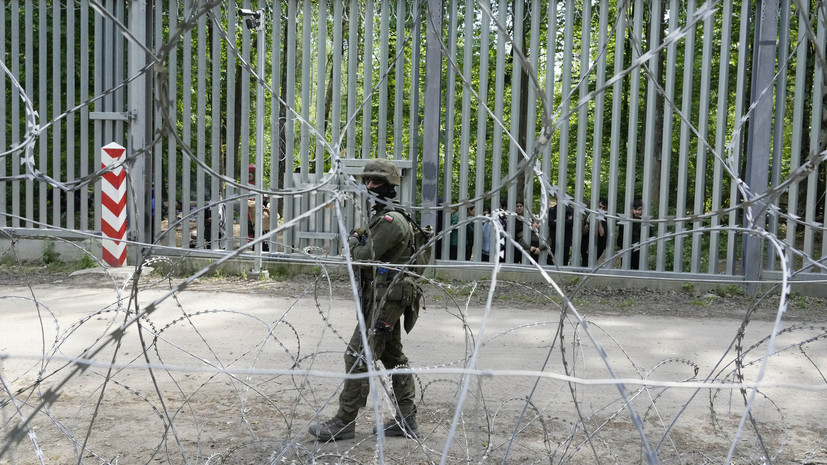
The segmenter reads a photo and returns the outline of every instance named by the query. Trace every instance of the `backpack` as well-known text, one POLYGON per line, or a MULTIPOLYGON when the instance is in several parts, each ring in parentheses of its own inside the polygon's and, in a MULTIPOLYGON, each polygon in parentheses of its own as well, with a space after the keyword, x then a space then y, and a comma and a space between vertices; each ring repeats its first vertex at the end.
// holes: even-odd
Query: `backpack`
POLYGON ((412 227, 413 231, 413 235, 411 243, 411 257, 415 257, 411 263, 420 266, 415 272, 419 274, 423 274, 430 263, 433 255, 434 242, 431 241, 434 235, 433 227, 429 226, 422 228, 406 211, 399 209, 395 209, 400 213, 408 220, 412 227))

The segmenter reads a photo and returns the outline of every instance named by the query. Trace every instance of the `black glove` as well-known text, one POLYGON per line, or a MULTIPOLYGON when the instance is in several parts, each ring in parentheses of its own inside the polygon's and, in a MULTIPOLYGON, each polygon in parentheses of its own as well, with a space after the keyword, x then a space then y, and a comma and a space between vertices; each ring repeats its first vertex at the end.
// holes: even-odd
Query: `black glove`
POLYGON ((393 335, 392 331, 393 327, 384 321, 376 321, 370 332, 368 340, 374 358, 378 360, 382 356, 386 343, 392 339, 393 335))
POLYGON ((374 334, 380 335, 380 334, 385 336, 385 339, 392 339, 392 331, 393 327, 386 322, 377 320, 373 326, 373 330, 374 334))
POLYGON ((353 238, 357 239, 358 243, 363 244, 367 243, 366 242, 366 230, 363 228, 357 228, 350 232, 350 237, 353 238))

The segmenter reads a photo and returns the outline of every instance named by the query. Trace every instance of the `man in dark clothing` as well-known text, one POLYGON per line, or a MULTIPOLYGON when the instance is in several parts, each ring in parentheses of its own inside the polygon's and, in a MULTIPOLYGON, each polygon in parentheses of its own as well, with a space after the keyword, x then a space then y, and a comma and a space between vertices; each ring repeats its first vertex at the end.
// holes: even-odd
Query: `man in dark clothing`
POLYGON ((574 212, 573 207, 569 206, 565 207, 564 223, 559 225, 557 215, 557 204, 549 209, 549 248, 551 253, 550 260, 550 264, 555 264, 565 266, 569 264, 573 239, 573 232, 574 212), (557 230, 562 226, 564 235, 563 250, 563 260, 561 261, 553 255, 557 252, 557 230))
MULTIPOLYGON (((631 269, 639 269, 640 261, 640 248, 634 246, 640 242, 641 234, 641 223, 638 221, 626 223, 631 223, 631 239, 630 243, 633 247, 631 253, 631 269)), ((632 214, 631 218, 637 220, 642 219, 642 201, 639 199, 635 199, 632 208, 632 214)), ((623 249, 625 231, 627 226, 626 224, 620 224, 617 239, 617 245, 619 251, 623 249)))
POLYGON ((608 205, 607 199, 600 197, 598 204, 598 213, 590 215, 586 220, 583 227, 583 236, 581 244, 581 266, 589 266, 589 241, 591 237, 594 240, 595 246, 595 263, 601 257, 607 245, 608 231, 608 227, 605 215, 608 205), (591 230, 592 217, 595 217, 595 227, 594 231, 591 230))
MULTIPOLYGON (((410 331, 417 318, 421 293, 412 278, 402 275, 397 265, 405 264, 414 253, 413 227, 407 216, 395 207, 377 201, 373 207, 374 213, 369 221, 367 229, 355 229, 347 240, 353 260, 361 262, 376 262, 376 264, 361 266, 358 271, 361 291, 361 309, 369 333, 367 337, 374 360, 380 360, 386 369, 403 368, 408 366, 408 360, 404 353, 401 339, 402 315, 406 332, 410 331)), ((326 422, 309 426, 309 433, 322 440, 348 439, 355 437, 355 421, 360 409, 365 406, 370 390, 368 378, 347 378, 344 383, 336 416, 326 422)), ((391 376, 393 396, 396 402, 396 417, 384 424, 384 435, 416 437, 417 430, 414 379, 412 374, 395 374, 391 376)), ((396 197, 395 187, 400 184, 400 177, 394 163, 385 159, 374 159, 365 164, 362 179, 369 191, 380 199, 389 200, 396 197)), ((366 372, 368 367, 362 332, 357 324, 345 353, 345 367, 348 374, 352 375, 366 372)))

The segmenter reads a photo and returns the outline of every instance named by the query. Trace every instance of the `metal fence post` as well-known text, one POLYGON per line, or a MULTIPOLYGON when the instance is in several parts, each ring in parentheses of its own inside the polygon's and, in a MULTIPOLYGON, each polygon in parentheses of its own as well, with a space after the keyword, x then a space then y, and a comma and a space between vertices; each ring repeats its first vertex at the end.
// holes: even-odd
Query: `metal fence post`
MULTIPOLYGON (((438 186, 438 175, 440 144, 441 86, 442 74, 442 53, 440 45, 442 38, 442 27, 443 17, 441 0, 428 0, 425 25, 426 31, 426 64, 425 77, 426 81, 424 101, 423 133, 422 176, 422 205, 432 207, 436 206, 438 186)), ((436 226, 436 211, 423 212, 421 221, 423 225, 436 226)))
MULTIPOLYGON (((765 0, 758 4, 755 17, 756 25, 756 32, 754 36, 753 71, 750 102, 753 108, 747 146, 745 180, 754 196, 759 196, 767 190, 769 159, 772 142, 781 143, 771 140, 774 97, 772 89, 774 83, 778 21, 778 2, 765 0)), ((745 233, 742 246, 743 267, 747 294, 754 295, 758 290, 757 280, 761 278, 762 264, 762 239, 745 233)), ((760 202, 747 207, 744 220, 745 227, 765 229, 766 202, 760 202)))
MULTIPOLYGON (((146 163, 153 159, 149 156, 138 156, 130 164, 131 185, 134 195, 128 196, 131 206, 128 210, 132 219, 129 223, 131 239, 141 242, 151 242, 151 207, 152 199, 151 176, 146 173, 152 173, 151 166, 147 169, 146 163)), ((127 106, 129 115, 128 124, 128 157, 145 148, 146 129, 150 121, 147 100, 151 95, 145 73, 129 82, 127 91, 128 95, 127 106)), ((129 1, 129 29, 133 39, 128 42, 128 77, 137 76, 148 60, 145 52, 147 37, 147 0, 129 1)))

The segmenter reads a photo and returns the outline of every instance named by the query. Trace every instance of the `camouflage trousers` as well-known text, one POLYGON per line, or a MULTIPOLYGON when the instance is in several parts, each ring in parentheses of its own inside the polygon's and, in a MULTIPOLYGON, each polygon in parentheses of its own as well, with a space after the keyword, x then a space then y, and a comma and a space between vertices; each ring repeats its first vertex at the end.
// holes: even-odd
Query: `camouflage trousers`
MULTIPOLYGON (((367 399, 370 394, 370 387, 368 378, 346 379, 339 400, 339 408, 337 416, 347 422, 354 420, 358 414, 359 410, 366 405, 367 399)), ((404 417, 408 417, 416 413, 415 398, 415 382, 412 374, 395 374, 391 376, 393 396, 397 410, 396 414, 404 417)), ((397 321, 392 330, 392 337, 385 344, 381 354, 373 354, 387 369, 408 367, 408 360, 404 353, 401 338, 401 322, 397 321)), ((358 324, 354 331, 344 356, 346 373, 357 374, 367 372, 367 367, 362 342, 362 336, 358 324)), ((369 328, 373 320, 366 319, 369 328)))

